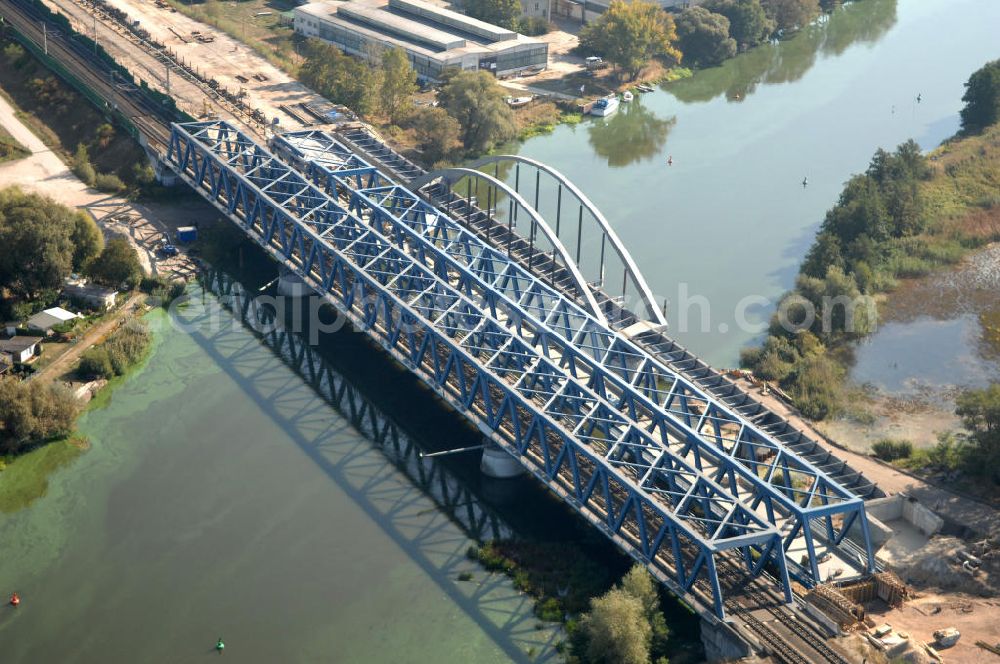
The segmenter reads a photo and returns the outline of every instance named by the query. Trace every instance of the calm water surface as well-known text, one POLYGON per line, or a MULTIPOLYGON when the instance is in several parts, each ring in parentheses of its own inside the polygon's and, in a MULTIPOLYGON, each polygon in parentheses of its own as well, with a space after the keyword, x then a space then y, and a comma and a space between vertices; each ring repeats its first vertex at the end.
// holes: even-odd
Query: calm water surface
POLYGON ((570 177, 601 208, 623 238, 657 296, 668 298, 672 334, 717 367, 735 365, 739 349, 757 337, 774 306, 745 298, 775 299, 792 285, 800 263, 826 210, 833 205, 849 175, 864 170, 876 147, 893 147, 911 137, 927 150, 957 131, 963 85, 972 71, 997 56, 997 27, 1000 23, 1000 3, 989 0, 863 0, 847 6, 795 38, 774 46, 766 46, 638 99, 607 120, 595 119, 526 141, 519 153, 545 161, 570 177), (700 295, 707 298, 709 316, 704 330, 700 306, 685 307, 685 302, 700 295), (746 304, 746 326, 741 326, 735 312, 741 300, 746 304))
MULTIPOLYGON (((88 411, 79 424, 94 446, 74 463, 49 478, 49 493, 28 508, 0 517, 0 592, 20 591, 24 601, 19 609, 0 610, 0 659, 4 664, 53 662, 194 662, 217 656, 212 649, 219 635, 227 642, 226 656, 240 662, 502 662, 523 659, 530 648, 548 660, 556 638, 550 630, 537 630, 531 602, 501 577, 489 577, 464 557, 470 539, 332 407, 256 339, 222 312, 219 331, 187 334, 171 328, 164 313, 150 314, 158 340, 148 364, 116 391, 107 407, 88 411), (475 582, 457 582, 461 571, 475 572, 475 582)), ((197 318, 215 299, 194 300, 184 315, 197 318)))

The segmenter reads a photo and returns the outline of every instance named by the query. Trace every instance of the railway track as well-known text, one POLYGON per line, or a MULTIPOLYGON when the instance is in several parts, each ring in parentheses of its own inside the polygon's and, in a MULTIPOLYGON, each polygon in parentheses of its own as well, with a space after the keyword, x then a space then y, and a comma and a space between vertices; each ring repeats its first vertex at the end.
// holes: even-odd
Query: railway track
MULTIPOLYGON (((848 660, 827 644, 825 636, 797 619, 774 593, 772 589, 763 584, 760 578, 749 579, 739 571, 738 563, 727 556, 719 560, 719 578, 730 595, 725 608, 733 617, 743 621, 752 633, 769 648, 777 659, 788 664, 813 664, 817 662, 825 662, 831 664, 851 664, 848 660), (799 640, 810 652, 805 652, 758 618, 752 611, 764 609, 799 640)), ((766 574, 762 576, 765 580, 770 577, 766 574)))
POLYGON ((124 116, 141 133, 150 149, 164 154, 169 140, 169 123, 173 119, 168 112, 146 96, 141 89, 118 80, 117 74, 108 62, 96 55, 84 44, 51 22, 51 18, 29 3, 18 0, 0 0, 0 15, 18 32, 22 39, 28 39, 38 50, 45 51, 54 59, 74 78, 104 100, 106 111, 124 116))

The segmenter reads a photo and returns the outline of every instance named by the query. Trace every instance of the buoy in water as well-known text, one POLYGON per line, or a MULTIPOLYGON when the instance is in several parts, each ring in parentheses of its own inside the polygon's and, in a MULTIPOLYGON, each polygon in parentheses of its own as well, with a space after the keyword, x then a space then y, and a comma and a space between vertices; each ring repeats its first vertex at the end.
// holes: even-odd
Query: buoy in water
POLYGON ((673 162, 672 156, 668 156, 668 158, 667 162, 668 166, 672 166, 673 162))
POLYGON ((11 595, 11 597, 9 601, 10 605, 14 607, 18 607, 21 602, 19 595, 16 592, 11 595))
POLYGON ((220 636, 215 647, 216 650, 221 653, 225 648, 225 644, 220 636))
POLYGON ((808 185, 808 178, 806 177, 805 176, 802 182, 802 186, 805 187, 808 185))

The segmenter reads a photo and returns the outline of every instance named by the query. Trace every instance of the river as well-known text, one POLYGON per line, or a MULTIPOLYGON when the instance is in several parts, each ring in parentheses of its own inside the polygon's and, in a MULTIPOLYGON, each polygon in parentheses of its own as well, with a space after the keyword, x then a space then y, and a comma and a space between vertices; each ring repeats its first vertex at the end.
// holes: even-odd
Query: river
MULTIPOLYGON (((0 592, 20 591, 22 608, 0 611, 0 658, 6 664, 45 662, 186 662, 210 658, 219 636, 239 662, 496 662, 527 659, 528 652, 552 660, 558 633, 537 627, 530 602, 504 579, 486 575, 463 556, 471 537, 378 448, 248 330, 222 311, 218 329, 181 332, 159 311, 149 315, 157 341, 148 361, 79 421, 92 448, 68 459, 63 448, 43 449, 0 475, 9 486, 23 469, 54 468, 26 507, 8 502, 0 518, 0 592), (473 574, 471 583, 456 580, 461 571, 473 574)), ((963 83, 972 71, 994 56, 1000 4, 983 0, 862 0, 791 40, 761 48, 645 96, 607 121, 588 121, 526 142, 520 150, 565 172, 607 213, 658 295, 669 299, 674 335, 714 365, 733 365, 739 350, 761 330, 736 324, 737 304, 751 295, 772 300, 790 286, 813 233, 850 174, 864 169, 874 149, 914 137, 927 149, 956 131, 963 83), (682 324, 682 294, 706 296, 712 307, 708 330, 682 324)), ((215 296, 197 293, 182 316, 196 319, 214 310, 215 296)), ((771 306, 758 304, 747 314, 751 323, 767 320, 771 306)), ((430 422, 422 433, 432 439, 445 429, 430 422)))
MULTIPOLYGON (((189 662, 211 657, 218 636, 226 641, 226 654, 241 662, 507 662, 534 653, 541 662, 553 658, 559 631, 539 627, 530 598, 514 590, 508 578, 486 574, 465 556, 471 537, 363 434, 212 297, 198 291, 174 319, 159 310, 147 316, 155 331, 155 346, 147 363, 80 419, 79 431, 91 441, 91 449, 48 479, 47 493, 29 506, 0 516, 0 590, 20 592, 22 606, 0 610, 0 658, 5 664, 47 662, 189 662), (462 572, 472 573, 472 581, 458 581, 462 572)), ((341 350, 352 355, 372 352, 347 339, 341 350)), ((2 475, 12 482, 20 461, 2 475)), ((59 454, 55 445, 33 454, 59 454)), ((439 471, 435 486, 446 480, 439 471)))
POLYGON ((519 153, 545 162, 569 176, 601 209, 623 239, 659 300, 667 298, 671 334, 715 366, 735 366, 740 349, 759 337, 781 293, 792 287, 800 262, 827 210, 834 204, 848 176, 864 170, 877 146, 891 148, 912 137, 928 150, 957 131, 964 83, 972 72, 996 56, 997 28, 1000 23, 1000 3, 981 0, 863 0, 847 5, 793 39, 762 47, 650 94, 642 95, 608 119, 588 119, 576 126, 559 126, 552 134, 533 138, 521 145, 519 153), (703 320, 699 295, 703 296, 708 317, 703 320))

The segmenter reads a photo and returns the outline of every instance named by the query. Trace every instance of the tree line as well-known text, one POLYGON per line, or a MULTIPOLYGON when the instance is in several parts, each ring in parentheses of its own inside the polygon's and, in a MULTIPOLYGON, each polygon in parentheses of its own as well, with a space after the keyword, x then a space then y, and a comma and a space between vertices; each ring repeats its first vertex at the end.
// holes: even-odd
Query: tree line
POLYGON ((24 318, 45 303, 53 300, 61 290, 67 277, 72 273, 83 274, 97 283, 117 288, 135 286, 141 277, 141 267, 132 246, 123 238, 114 238, 105 243, 102 233, 90 216, 81 211, 71 209, 47 197, 27 192, 16 187, 0 188, 0 247, 5 248, 0 253, 0 317, 7 319, 24 318))
POLYGON ((663 10, 658 3, 648 0, 613 0, 605 12, 581 31, 579 50, 587 55, 601 55, 632 80, 652 58, 661 58, 671 65, 683 63, 701 66, 716 65, 742 51, 755 46, 777 34, 784 34, 805 27, 824 10, 831 10, 840 3, 832 0, 709 0, 700 5, 687 8, 675 15, 663 10))
POLYGON ((453 70, 443 72, 437 107, 413 105, 412 98, 418 89, 417 77, 404 50, 398 47, 379 50, 366 60, 350 57, 333 45, 314 39, 307 43, 304 62, 299 73, 301 80, 332 101, 345 105, 363 118, 379 117, 390 123, 390 129, 412 131, 425 163, 430 166, 442 160, 457 160, 466 153, 479 154, 518 135, 513 113, 505 101, 506 94, 490 73, 453 70))

